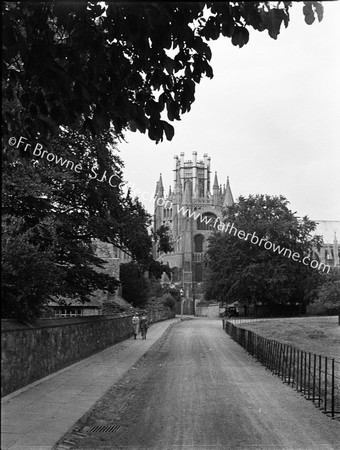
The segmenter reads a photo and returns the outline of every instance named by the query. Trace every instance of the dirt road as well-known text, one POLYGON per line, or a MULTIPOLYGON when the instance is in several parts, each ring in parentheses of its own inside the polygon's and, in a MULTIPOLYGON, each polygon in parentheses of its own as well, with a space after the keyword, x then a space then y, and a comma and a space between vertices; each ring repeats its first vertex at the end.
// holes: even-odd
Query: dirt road
MULTIPOLYGON (((70 448, 97 449, 107 448, 150 449, 164 450, 169 449, 268 449, 303 450, 340 449, 340 423, 325 416, 311 403, 266 370, 226 335, 222 328, 220 320, 194 319, 175 325, 95 406, 76 426, 76 431, 64 436, 70 448), (91 433, 91 427, 97 425, 117 425, 108 433, 91 433)), ((60 444, 54 448, 66 448, 65 441, 60 444)))

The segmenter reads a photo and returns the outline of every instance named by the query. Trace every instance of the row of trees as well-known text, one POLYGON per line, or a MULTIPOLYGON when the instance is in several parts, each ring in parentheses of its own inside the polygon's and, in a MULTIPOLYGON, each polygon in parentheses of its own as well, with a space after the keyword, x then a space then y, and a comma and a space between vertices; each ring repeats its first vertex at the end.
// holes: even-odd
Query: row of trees
POLYGON ((231 224, 237 231, 230 232, 216 231, 211 236, 207 253, 208 275, 206 285, 206 298, 230 303, 237 301, 243 305, 254 305, 260 303, 277 310, 279 304, 306 305, 315 301, 325 304, 329 308, 340 307, 340 273, 335 268, 329 275, 302 263, 302 258, 307 255, 311 255, 313 248, 319 248, 323 241, 320 236, 311 237, 317 225, 306 217, 299 218, 289 208, 289 202, 282 196, 257 195, 246 198, 242 197, 225 211, 224 222, 231 224), (261 238, 283 249, 289 249, 288 256, 273 250, 270 246, 256 245, 261 238), (289 257, 295 253, 300 255, 299 261, 289 257), (243 233, 239 238, 236 233, 241 229, 243 233), (250 241, 252 235, 256 236, 253 243, 250 241), (244 239, 247 233, 251 233, 247 240, 244 239))

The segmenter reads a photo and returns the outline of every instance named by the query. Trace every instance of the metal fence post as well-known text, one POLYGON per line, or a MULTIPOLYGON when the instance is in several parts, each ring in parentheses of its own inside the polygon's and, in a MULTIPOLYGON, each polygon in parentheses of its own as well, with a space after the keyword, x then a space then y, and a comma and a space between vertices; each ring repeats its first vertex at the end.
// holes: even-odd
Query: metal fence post
POLYGON ((319 363, 318 374, 319 378, 318 383, 318 395, 319 397, 318 404, 319 409, 321 405, 321 386, 322 368, 322 358, 320 354, 319 357, 319 363))
POLYGON ((312 398, 314 403, 315 401, 315 389, 316 385, 315 387, 316 381, 316 354, 314 354, 313 361, 313 398, 312 398))
POLYGON ((308 360, 308 399, 310 399, 310 382, 311 366, 311 354, 309 351, 308 360))
POLYGON ((324 407, 324 411, 327 412, 327 378, 328 374, 327 369, 328 358, 326 356, 325 358, 325 396, 324 407))
POLYGON ((335 361, 336 360, 332 359, 332 372, 331 377, 332 375, 331 386, 331 412, 332 418, 334 418, 335 412, 335 361))
POLYGON ((291 373, 292 357, 292 347, 290 347, 289 365, 288 378, 288 383, 290 386, 291 380, 291 373))
POLYGON ((300 351, 301 350, 297 349, 297 358, 296 375, 297 375, 296 388, 297 392, 299 389, 299 384, 300 370, 300 366, 299 357, 300 351))

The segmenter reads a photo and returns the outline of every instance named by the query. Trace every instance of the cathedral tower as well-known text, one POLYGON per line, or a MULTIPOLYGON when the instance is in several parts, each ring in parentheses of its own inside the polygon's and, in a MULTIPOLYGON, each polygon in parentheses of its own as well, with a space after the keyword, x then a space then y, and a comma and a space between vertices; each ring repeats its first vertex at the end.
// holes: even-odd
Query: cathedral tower
POLYGON ((207 249, 207 239, 216 225, 218 217, 222 217, 222 210, 234 203, 228 177, 225 187, 219 186, 216 171, 211 193, 211 160, 205 152, 202 160, 197 160, 197 152, 193 152, 191 160, 185 160, 185 154, 181 152, 180 157, 174 155, 173 184, 173 189, 169 188, 169 194, 164 198, 162 175, 156 185, 154 213, 154 229, 156 230, 162 225, 167 225, 171 231, 174 248, 173 252, 167 254, 161 253, 155 254, 158 260, 168 264, 173 270, 173 283, 184 290, 185 296, 192 301, 192 310, 194 312, 193 299, 197 300, 203 298, 203 283, 205 279, 204 254, 207 249))

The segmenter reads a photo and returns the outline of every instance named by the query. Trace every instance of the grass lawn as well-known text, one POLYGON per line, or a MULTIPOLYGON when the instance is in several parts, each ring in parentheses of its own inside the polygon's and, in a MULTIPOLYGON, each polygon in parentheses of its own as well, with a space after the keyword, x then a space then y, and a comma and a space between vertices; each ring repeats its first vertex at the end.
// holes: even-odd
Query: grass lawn
POLYGON ((273 339, 300 349, 305 351, 314 353, 340 360, 340 327, 338 321, 338 316, 333 316, 329 317, 313 317, 293 318, 271 319, 265 319, 247 323, 237 323, 238 326, 248 329, 266 338, 273 339))

